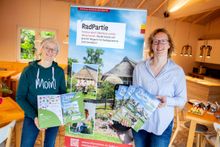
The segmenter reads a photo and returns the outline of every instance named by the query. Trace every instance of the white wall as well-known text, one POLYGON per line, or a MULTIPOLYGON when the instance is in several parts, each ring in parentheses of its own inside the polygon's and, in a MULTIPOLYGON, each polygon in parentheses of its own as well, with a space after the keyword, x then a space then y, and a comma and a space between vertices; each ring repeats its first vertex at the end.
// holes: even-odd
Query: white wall
MULTIPOLYGON (((69 29, 69 13, 70 7, 68 3, 62 1, 48 0, 0 0, 0 33, 0 61, 17 61, 18 57, 18 53, 17 38, 18 34, 17 31, 20 26, 26 27, 43 28, 53 29, 57 30, 57 38, 61 44, 62 51, 60 53, 57 58, 58 63, 67 64, 68 49, 68 45, 62 43, 68 33, 69 29)), ((146 40, 150 33, 155 29, 159 27, 165 27, 169 31, 171 35, 174 39, 176 56, 173 56, 173 58, 179 65, 183 67, 186 73, 191 72, 194 63, 194 59, 197 40, 200 37, 204 34, 205 28, 204 26, 195 25, 191 25, 187 23, 180 22, 167 20, 163 18, 149 17, 147 18, 146 35, 146 40), (187 44, 188 42, 193 48, 193 57, 185 57, 179 56, 183 45, 187 44), (190 29, 190 38, 188 38, 190 29)))
POLYGON ((1 19, 0 28, 0 61, 18 61, 18 51, 19 49, 17 43, 18 27, 22 27, 39 28, 39 27, 47 29, 52 29, 56 30, 57 34, 57 38, 61 45, 62 50, 57 57, 57 61, 60 63, 67 64, 67 56, 68 46, 62 43, 68 33, 69 29, 68 30, 69 24, 69 4, 61 1, 47 0, 0 0, 0 21, 1 19))

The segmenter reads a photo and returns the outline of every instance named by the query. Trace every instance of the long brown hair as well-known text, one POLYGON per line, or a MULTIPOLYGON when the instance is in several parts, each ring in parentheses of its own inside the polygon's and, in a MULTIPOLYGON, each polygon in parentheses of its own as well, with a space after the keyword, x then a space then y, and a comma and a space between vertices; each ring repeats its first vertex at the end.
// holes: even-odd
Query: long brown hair
POLYGON ((149 56, 152 57, 153 57, 154 53, 153 52, 152 45, 153 39, 155 35, 161 32, 166 34, 168 36, 168 40, 170 47, 168 50, 168 58, 170 58, 172 53, 174 50, 174 46, 173 41, 170 35, 166 29, 162 28, 157 28, 159 29, 154 30, 150 35, 148 39, 148 46, 150 51, 149 52, 149 56))

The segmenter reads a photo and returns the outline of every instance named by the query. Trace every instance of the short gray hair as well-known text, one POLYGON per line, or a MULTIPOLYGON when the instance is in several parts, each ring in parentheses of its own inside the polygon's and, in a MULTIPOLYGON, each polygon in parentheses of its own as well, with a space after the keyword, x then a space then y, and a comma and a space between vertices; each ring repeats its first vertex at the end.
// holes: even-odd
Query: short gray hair
POLYGON ((40 45, 40 49, 44 47, 46 44, 50 43, 54 43, 56 46, 57 51, 59 52, 60 50, 60 46, 58 41, 53 38, 47 38, 43 40, 42 40, 40 45))

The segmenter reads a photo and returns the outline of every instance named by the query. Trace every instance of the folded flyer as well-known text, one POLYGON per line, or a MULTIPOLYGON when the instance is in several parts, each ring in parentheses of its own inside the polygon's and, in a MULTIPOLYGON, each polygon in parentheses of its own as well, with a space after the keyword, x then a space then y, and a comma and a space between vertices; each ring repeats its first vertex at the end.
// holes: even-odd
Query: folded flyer
POLYGON ((85 119, 84 105, 83 100, 82 98, 77 97, 75 93, 66 93, 68 94, 56 95, 38 95, 37 100, 38 98, 38 117, 40 128, 45 128, 63 125, 69 123, 73 123, 81 121, 85 119))

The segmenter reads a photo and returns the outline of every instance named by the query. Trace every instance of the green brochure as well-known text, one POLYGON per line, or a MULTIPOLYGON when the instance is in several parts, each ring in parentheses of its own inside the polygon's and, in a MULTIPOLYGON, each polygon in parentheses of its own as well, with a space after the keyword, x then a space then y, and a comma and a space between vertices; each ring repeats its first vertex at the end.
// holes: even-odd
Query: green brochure
POLYGON ((64 125, 68 123, 74 123, 79 122, 85 119, 85 116, 83 99, 77 96, 76 97, 76 93, 66 93, 68 94, 56 95, 38 95, 38 117, 40 128, 45 128, 57 126, 64 125))

